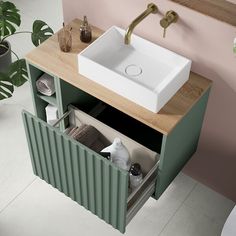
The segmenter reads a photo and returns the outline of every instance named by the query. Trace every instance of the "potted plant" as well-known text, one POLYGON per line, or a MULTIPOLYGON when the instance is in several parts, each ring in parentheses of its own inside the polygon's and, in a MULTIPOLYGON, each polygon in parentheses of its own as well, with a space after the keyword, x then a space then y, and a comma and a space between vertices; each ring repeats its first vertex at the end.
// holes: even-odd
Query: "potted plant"
POLYGON ((41 43, 53 35, 53 30, 44 22, 40 20, 36 20, 33 22, 32 31, 17 31, 17 27, 21 26, 21 17, 18 10, 14 4, 8 1, 4 1, 0 0, 0 100, 5 99, 11 97, 14 90, 14 86, 18 87, 24 84, 28 80, 28 75, 26 67, 26 63, 24 59, 20 59, 15 52, 11 48, 11 44, 6 40, 12 35, 24 33, 31 34, 31 39, 33 44, 37 47, 41 43), (12 53, 16 58, 16 59, 13 63, 11 57, 12 53))

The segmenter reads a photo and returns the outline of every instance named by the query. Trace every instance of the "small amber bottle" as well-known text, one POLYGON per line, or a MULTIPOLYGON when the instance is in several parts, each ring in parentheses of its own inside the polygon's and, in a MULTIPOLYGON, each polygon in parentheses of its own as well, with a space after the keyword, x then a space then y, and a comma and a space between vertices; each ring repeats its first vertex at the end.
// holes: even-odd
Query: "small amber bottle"
POLYGON ((87 18, 85 15, 82 23, 80 27, 80 40, 85 43, 87 43, 91 42, 92 38, 92 33, 91 28, 88 23, 87 18))

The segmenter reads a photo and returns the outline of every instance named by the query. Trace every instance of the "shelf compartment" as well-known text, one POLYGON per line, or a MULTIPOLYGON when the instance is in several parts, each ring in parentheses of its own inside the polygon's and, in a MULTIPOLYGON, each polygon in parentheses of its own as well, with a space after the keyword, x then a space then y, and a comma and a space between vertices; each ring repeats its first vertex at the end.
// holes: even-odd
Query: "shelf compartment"
POLYGON ((37 95, 39 98, 52 105, 57 106, 57 103, 56 94, 55 92, 52 96, 48 96, 41 94, 38 92, 37 95))

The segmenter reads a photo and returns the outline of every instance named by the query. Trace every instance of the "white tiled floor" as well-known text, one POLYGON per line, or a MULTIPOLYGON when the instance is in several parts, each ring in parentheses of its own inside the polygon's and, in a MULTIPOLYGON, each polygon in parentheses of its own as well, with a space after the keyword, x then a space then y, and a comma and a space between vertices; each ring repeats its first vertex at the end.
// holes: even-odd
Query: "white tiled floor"
MULTIPOLYGON (((121 235, 120 233, 74 202, 33 175, 20 113, 22 109, 33 111, 30 94, 29 85, 26 84, 15 91, 13 98, 0 102, 0 236, 33 236, 42 235, 46 236, 101 235, 121 235)), ((234 203, 185 175, 181 173, 177 177, 173 182, 168 189, 158 201, 151 199, 148 201, 127 227, 126 235, 175 236, 218 236, 228 215, 233 207, 234 203)), ((46 21, 56 32, 62 24, 62 10, 60 0, 14 0, 17 7, 21 9, 22 15, 22 29, 26 30, 31 28, 31 24, 36 17, 46 21)), ((13 49, 21 56, 33 48, 28 35, 18 35, 11 39, 13 49)))

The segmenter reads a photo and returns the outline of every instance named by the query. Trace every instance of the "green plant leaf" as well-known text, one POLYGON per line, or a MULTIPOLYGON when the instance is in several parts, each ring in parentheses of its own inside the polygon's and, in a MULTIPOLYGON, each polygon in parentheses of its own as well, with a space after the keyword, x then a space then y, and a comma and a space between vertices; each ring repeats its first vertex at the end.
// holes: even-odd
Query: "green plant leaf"
POLYGON ((20 26, 21 22, 21 18, 19 13, 18 13, 19 11, 13 3, 6 1, 7 2, 3 1, 0 0, 0 33, 1 37, 13 34, 16 30, 15 26, 20 26))
POLYGON ((44 22, 40 20, 35 20, 33 24, 33 31, 31 37, 33 43, 36 47, 50 37, 54 34, 53 30, 44 22))
POLYGON ((13 86, 11 81, 9 77, 5 74, 0 72, 0 100, 1 100, 11 97, 14 90, 14 86, 13 86))
POLYGON ((9 68, 8 74, 11 80, 12 84, 18 87, 24 84, 28 79, 28 75, 26 65, 25 59, 19 59, 11 64, 9 68))

